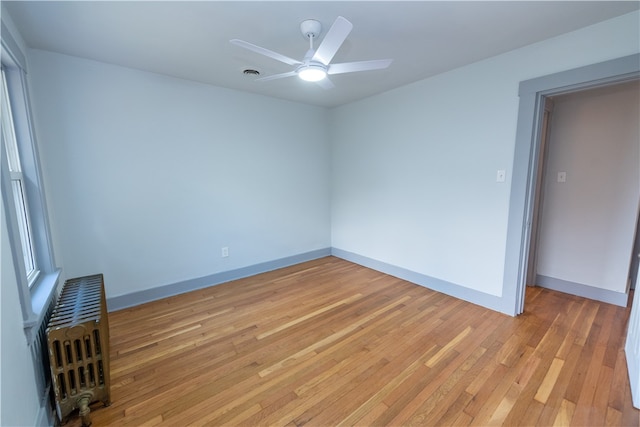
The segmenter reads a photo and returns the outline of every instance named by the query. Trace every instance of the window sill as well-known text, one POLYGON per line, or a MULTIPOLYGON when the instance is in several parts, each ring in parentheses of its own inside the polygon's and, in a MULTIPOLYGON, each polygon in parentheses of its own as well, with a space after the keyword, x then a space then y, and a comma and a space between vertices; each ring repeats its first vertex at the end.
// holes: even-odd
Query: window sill
POLYGON ((32 317, 24 321, 24 326, 25 332, 30 343, 35 336, 44 319, 48 307, 52 299, 55 294, 61 271, 62 270, 58 269, 50 273, 41 273, 37 280, 31 288, 32 317))

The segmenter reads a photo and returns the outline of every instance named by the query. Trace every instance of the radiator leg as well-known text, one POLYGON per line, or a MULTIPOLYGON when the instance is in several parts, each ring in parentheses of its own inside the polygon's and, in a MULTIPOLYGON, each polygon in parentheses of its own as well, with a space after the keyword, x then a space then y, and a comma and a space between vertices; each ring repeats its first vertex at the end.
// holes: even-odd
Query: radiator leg
POLYGON ((82 396, 78 401, 79 410, 79 414, 82 420, 82 427, 88 427, 91 425, 90 408, 89 409, 90 397, 88 396, 82 396))

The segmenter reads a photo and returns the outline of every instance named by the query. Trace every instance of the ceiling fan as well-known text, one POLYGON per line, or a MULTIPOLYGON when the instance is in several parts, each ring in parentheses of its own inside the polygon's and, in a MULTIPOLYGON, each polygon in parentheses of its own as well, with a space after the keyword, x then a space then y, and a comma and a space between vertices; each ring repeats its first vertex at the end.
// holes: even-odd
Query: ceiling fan
POLYGON ((353 24, 343 17, 338 16, 317 49, 313 50, 313 43, 322 31, 322 26, 320 22, 312 19, 303 21, 300 26, 303 36, 309 39, 310 48, 301 61, 286 56, 270 50, 239 39, 229 40, 233 44, 295 67, 294 71, 259 78, 255 81, 266 81, 295 76, 307 81, 315 82, 325 89, 332 89, 334 85, 327 76, 328 75, 383 69, 387 68, 393 60, 389 59, 352 62, 331 64, 331 61, 353 28, 353 24))

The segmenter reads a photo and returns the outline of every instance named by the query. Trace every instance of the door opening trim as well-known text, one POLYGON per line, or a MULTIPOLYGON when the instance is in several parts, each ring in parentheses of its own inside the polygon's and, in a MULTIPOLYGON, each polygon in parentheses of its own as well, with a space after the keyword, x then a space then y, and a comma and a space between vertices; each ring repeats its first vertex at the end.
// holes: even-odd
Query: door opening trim
POLYGON ((513 315, 521 314, 524 309, 524 297, 531 236, 531 226, 536 180, 536 173, 540 164, 539 151, 546 96, 552 96, 640 79, 640 53, 620 58, 557 73, 521 82, 519 88, 520 97, 515 146, 507 234, 503 294, 505 301, 513 301, 513 315))

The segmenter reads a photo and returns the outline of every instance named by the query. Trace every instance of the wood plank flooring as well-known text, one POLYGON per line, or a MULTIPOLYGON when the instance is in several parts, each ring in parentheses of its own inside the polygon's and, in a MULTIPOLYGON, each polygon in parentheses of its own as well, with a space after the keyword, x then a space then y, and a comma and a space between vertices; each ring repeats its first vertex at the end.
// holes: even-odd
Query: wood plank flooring
MULTIPOLYGON (((256 426, 511 425, 639 426, 639 411, 632 407, 623 346, 629 310, 540 288, 527 288, 525 313, 515 319, 333 257, 329 257, 110 314, 112 406, 105 408, 99 403, 92 405, 93 426, 149 426, 222 425, 256 426)), ((79 419, 73 416, 68 425, 79 426, 79 419)))

